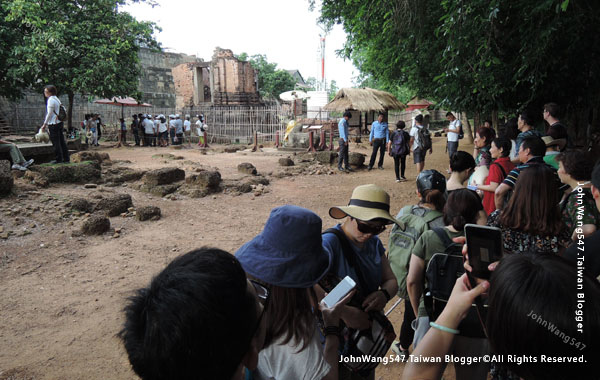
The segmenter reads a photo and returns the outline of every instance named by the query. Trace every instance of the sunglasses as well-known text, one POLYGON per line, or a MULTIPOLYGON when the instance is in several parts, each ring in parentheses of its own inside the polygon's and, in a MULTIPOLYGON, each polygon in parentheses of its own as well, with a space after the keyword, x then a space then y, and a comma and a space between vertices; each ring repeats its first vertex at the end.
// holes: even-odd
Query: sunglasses
POLYGON ((356 221, 358 230, 362 233, 366 234, 370 234, 377 235, 381 233, 386 229, 386 225, 373 225, 365 223, 362 222, 357 219, 355 219, 356 221))
POLYGON ((259 300, 263 306, 263 312, 264 314, 264 309, 266 309, 267 302, 269 299, 270 293, 269 289, 257 281, 253 280, 250 280, 250 281, 254 288, 259 299, 259 300))

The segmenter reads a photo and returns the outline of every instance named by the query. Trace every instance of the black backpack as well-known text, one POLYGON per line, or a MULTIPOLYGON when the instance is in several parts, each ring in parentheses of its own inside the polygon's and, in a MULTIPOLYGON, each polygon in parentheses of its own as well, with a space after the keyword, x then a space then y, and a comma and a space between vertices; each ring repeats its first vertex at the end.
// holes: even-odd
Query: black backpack
MULTIPOLYGON (((435 321, 440 315, 447 303, 457 279, 465 273, 463 265, 462 245, 453 242, 449 237, 443 228, 437 227, 432 229, 446 247, 444 253, 435 253, 430 259, 426 269, 427 288, 425 291, 424 302, 430 321, 435 321)), ((473 304, 464 320, 458 325, 459 335, 474 338, 486 338, 478 316, 476 306, 473 304)), ((485 321, 485 315, 481 315, 482 320, 485 321)), ((487 313, 487 305, 484 305, 484 309, 487 313)))
MULTIPOLYGON (((364 330, 358 330, 345 327, 343 321, 340 321, 344 331, 341 339, 342 355, 346 357, 351 356, 360 359, 356 360, 343 361, 343 365, 350 370, 364 376, 370 373, 383 360, 396 337, 392 323, 381 311, 369 311, 369 317, 372 323, 372 327, 364 330), (370 360, 359 360, 366 356, 370 357, 370 360), (381 360, 374 359, 381 358, 381 360)), ((357 260, 356 255, 344 233, 336 228, 328 228, 323 234, 333 233, 337 238, 341 246, 344 258, 355 271, 358 278, 357 285, 357 292, 350 301, 348 305, 362 309, 362 303, 365 297, 366 282, 357 260)), ((341 280, 333 273, 329 273, 318 283, 326 292, 330 292, 341 280)))
POLYGON ((423 152, 432 148, 432 141, 431 134, 428 129, 424 126, 421 126, 421 128, 417 127, 418 129, 418 144, 417 142, 418 148, 420 148, 423 152))

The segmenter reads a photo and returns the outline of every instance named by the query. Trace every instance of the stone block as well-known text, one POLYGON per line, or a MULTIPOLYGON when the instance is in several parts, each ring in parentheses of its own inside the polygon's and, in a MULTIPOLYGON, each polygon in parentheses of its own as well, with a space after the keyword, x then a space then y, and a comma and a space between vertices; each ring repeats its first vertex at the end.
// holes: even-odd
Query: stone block
POLYGON ((145 185, 154 186, 162 185, 171 184, 175 182, 181 181, 185 179, 185 171, 181 169, 173 167, 167 167, 150 171, 145 174, 142 179, 145 185))

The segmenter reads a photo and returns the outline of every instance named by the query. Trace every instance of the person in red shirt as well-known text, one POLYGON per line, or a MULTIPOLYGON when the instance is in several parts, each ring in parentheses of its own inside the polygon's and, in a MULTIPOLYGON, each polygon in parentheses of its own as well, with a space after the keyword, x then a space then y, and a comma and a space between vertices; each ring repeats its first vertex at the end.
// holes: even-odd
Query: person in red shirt
POLYGON ((510 160, 511 141, 503 137, 493 139, 491 144, 490 153, 493 160, 494 160, 489 169, 489 173, 484 185, 478 185, 477 190, 483 191, 483 206, 485 211, 489 216, 496 208, 494 201, 494 193, 496 189, 506 176, 515 166, 510 160))

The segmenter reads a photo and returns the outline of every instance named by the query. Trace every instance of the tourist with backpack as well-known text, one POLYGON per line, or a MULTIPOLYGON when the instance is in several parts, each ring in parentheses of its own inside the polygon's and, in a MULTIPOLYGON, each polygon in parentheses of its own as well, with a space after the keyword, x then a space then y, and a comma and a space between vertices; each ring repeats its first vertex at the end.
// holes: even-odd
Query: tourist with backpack
MULTIPOLYGON (((353 306, 347 305, 342 312, 341 319, 352 333, 342 346, 340 354, 344 357, 355 357, 354 353, 366 345, 359 345, 352 337, 356 334, 364 338, 362 342, 375 349, 361 354, 376 356, 384 355, 392 344, 395 336, 392 325, 382 312, 385 306, 398 291, 398 285, 385 253, 385 249, 378 236, 389 224, 398 223, 390 214, 390 196, 381 187, 371 184, 356 187, 347 206, 330 207, 329 214, 334 219, 347 218, 344 222, 326 231, 323 235, 323 248, 332 255, 332 273, 339 278, 349 276, 357 283, 357 297, 363 301, 353 306), (387 331, 373 346, 372 335, 381 334, 382 330, 387 331)), ((376 363, 366 366, 365 370, 361 370, 361 363, 348 363, 359 367, 350 370, 343 362, 340 366, 340 379, 374 379, 376 363)))
POLYGON ((44 89, 44 95, 47 99, 47 110, 44 122, 42 126, 42 130, 49 129, 49 134, 55 153, 55 160, 51 163, 66 163, 70 162, 69 154, 64 132, 63 123, 66 118, 66 112, 57 96, 57 90, 55 86, 51 85, 47 85, 44 89))
POLYGON ((494 192, 510 172, 514 169, 515 165, 510 160, 511 141, 504 137, 500 137, 493 140, 489 151, 493 160, 494 160, 490 166, 488 177, 483 185, 477 185, 477 190, 482 191, 483 193, 483 206, 485 211, 488 215, 497 209, 494 200, 494 192))
POLYGON ((389 140, 387 148, 389 155, 393 157, 394 161, 394 167, 396 178, 396 182, 406 181, 405 173, 406 165, 406 157, 410 152, 410 135, 404 130, 405 126, 405 122, 401 120, 396 123, 396 131, 393 132, 389 140))
MULTIPOLYGON (((431 261, 437 262, 436 257, 447 257, 445 261, 449 261, 450 256, 458 257, 460 267, 462 271, 462 245, 453 243, 452 239, 464 235, 464 226, 469 223, 485 225, 485 219, 480 212, 482 208, 480 199, 474 192, 467 189, 458 189, 450 194, 444 208, 444 222, 446 226, 442 228, 436 228, 424 232, 415 244, 410 261, 406 283, 414 313, 418 316, 413 348, 416 348, 430 326, 430 318, 425 302, 425 288, 431 286, 436 274, 429 271, 431 261)), ((481 356, 489 352, 487 341, 482 335, 476 337, 460 335, 456 338, 451 352, 457 356, 481 356)), ((486 380, 489 367, 488 363, 479 363, 468 366, 454 363, 456 371, 456 380, 486 380)), ((451 286, 447 293, 451 293, 451 286)), ((455 274, 456 270, 449 272, 455 274)))
POLYGON ((443 215, 443 210, 446 200, 445 194, 446 188, 446 180, 442 174, 434 170, 424 170, 417 178, 417 195, 420 203, 413 205, 403 207, 395 218, 405 226, 393 225, 388 245, 388 259, 398 283, 398 296, 404 300, 404 314, 400 332, 399 340, 394 342, 391 349, 407 361, 409 353, 408 348, 413 343, 414 331, 411 326, 411 322, 416 318, 406 288, 406 278, 409 268, 409 264, 415 243, 424 232, 434 228, 444 226, 443 215))
POLYGON ((411 138, 410 140, 411 152, 413 155, 414 162, 417 167, 417 172, 419 173, 424 170, 426 152, 432 153, 432 144, 431 135, 427 127, 423 125, 424 116, 420 114, 415 117, 415 125, 411 129, 409 134, 411 138))

